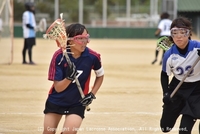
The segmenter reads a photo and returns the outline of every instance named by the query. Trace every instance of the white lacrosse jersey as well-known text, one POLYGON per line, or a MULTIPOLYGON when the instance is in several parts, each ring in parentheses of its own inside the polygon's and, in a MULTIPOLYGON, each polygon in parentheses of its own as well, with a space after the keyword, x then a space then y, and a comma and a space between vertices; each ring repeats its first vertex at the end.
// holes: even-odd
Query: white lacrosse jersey
POLYGON ((171 34, 170 33, 170 29, 172 21, 169 19, 163 19, 159 22, 158 27, 161 31, 160 34, 160 36, 170 36, 171 34))
MULTIPOLYGON (((200 42, 198 42, 193 40, 189 40, 188 49, 187 53, 184 55, 180 54, 178 50, 176 45, 174 43, 172 46, 169 50, 165 52, 163 60, 162 70, 167 73, 168 77, 169 76, 173 73, 173 74, 177 79, 181 81, 188 71, 192 66, 198 57, 199 57, 197 49, 200 49, 200 42)), ((200 79, 200 62, 198 62, 190 74, 184 81, 185 82, 192 82, 199 81, 200 79)))
POLYGON ((25 11, 23 14, 22 19, 22 23, 23 33, 23 37, 26 38, 31 38, 36 36, 35 30, 33 29, 28 28, 26 25, 26 24, 30 24, 32 27, 36 28, 36 25, 35 16, 32 12, 28 11, 25 11))

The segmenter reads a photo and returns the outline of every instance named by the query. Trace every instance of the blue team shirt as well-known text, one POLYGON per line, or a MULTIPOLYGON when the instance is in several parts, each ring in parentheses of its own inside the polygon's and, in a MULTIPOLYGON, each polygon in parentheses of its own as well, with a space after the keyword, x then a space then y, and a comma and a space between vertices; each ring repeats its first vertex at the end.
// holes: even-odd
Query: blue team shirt
MULTIPOLYGON (((185 55, 182 55, 178 50, 176 45, 172 45, 172 46, 169 50, 165 52, 163 60, 163 63, 162 70, 167 73, 168 77, 169 76, 173 73, 173 74, 178 80, 182 80, 185 76, 188 71, 197 59, 199 57, 197 49, 200 49, 200 42, 193 40, 189 40, 188 47, 188 49, 185 55)), ((198 62, 190 74, 184 81, 185 82, 192 82, 199 81, 200 79, 200 62, 198 62)))
MULTIPOLYGON (((75 59, 76 58, 73 58, 71 54, 68 54, 71 61, 74 63, 79 74, 78 73, 77 77, 83 90, 84 94, 87 94, 89 90, 89 85, 91 74, 91 70, 97 70, 101 68, 102 67, 101 62, 100 54, 94 51, 87 47, 86 48, 79 58, 75 59)), ((74 80, 64 91, 63 91, 59 93, 54 89, 53 84, 49 92, 48 101, 57 105, 69 107, 67 106, 76 106, 81 105, 79 101, 80 101, 81 97, 76 84, 74 80)), ((62 50, 60 49, 55 52, 51 61, 49 69, 48 80, 55 81, 60 81, 66 78, 66 72, 68 65, 66 60, 63 56, 62 50)))

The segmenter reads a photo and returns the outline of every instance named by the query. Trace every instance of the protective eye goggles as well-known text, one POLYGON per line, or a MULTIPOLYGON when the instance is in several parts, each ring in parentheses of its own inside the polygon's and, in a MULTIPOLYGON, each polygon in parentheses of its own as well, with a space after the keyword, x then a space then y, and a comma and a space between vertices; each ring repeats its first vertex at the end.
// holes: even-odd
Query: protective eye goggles
POLYGON ((89 40, 90 35, 88 34, 86 35, 79 35, 72 37, 68 38, 68 40, 72 40, 76 43, 82 45, 86 43, 89 43, 90 39, 89 40))
POLYGON ((181 28, 173 28, 169 31, 171 31, 171 36, 174 37, 178 37, 179 36, 184 37, 189 36, 190 32, 190 30, 189 29, 181 28))

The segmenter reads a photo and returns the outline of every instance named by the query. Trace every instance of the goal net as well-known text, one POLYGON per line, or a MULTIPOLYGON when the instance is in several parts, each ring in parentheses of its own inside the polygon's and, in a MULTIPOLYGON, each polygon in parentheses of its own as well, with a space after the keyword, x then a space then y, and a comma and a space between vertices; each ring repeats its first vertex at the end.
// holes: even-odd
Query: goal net
POLYGON ((13 0, 0 0, 0 64, 11 64, 13 60, 13 0))

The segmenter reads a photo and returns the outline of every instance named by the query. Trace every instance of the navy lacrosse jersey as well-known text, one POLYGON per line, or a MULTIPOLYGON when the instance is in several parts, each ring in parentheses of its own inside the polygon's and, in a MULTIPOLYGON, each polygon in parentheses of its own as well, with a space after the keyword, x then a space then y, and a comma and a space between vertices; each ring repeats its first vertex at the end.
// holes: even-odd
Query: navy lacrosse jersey
MULTIPOLYGON (((166 52, 164 57, 163 62, 162 70, 167 73, 168 76, 170 76, 172 72, 176 78, 181 81, 184 77, 188 71, 192 66, 196 60, 199 56, 198 55, 197 49, 200 49, 200 42, 192 40, 189 40, 188 45, 188 49, 186 54, 184 55, 183 55, 179 52, 177 47, 176 45, 172 45, 172 47, 167 51, 166 52)), ((184 82, 192 82, 199 81, 200 79, 200 62, 196 64, 196 65, 190 74, 189 77, 186 78, 184 82)))
MULTIPOLYGON (((79 58, 75 59, 76 58, 73 58, 71 54, 68 54, 71 61, 72 62, 73 62, 76 67, 78 73, 76 77, 77 77, 83 90, 84 94, 87 94, 89 90, 89 85, 91 74, 91 70, 95 70, 96 76, 98 76, 97 72, 102 72, 103 68, 101 64, 101 60, 100 56, 101 55, 87 47, 86 48, 79 58)), ((81 96, 74 80, 65 90, 59 93, 55 90, 53 84, 49 92, 48 101, 57 105, 62 106, 77 106, 82 104, 80 102, 81 96)), ((64 57, 61 49, 60 49, 55 52, 51 61, 49 69, 48 80, 55 81, 60 81, 66 78, 66 72, 68 65, 65 57, 64 57)))

